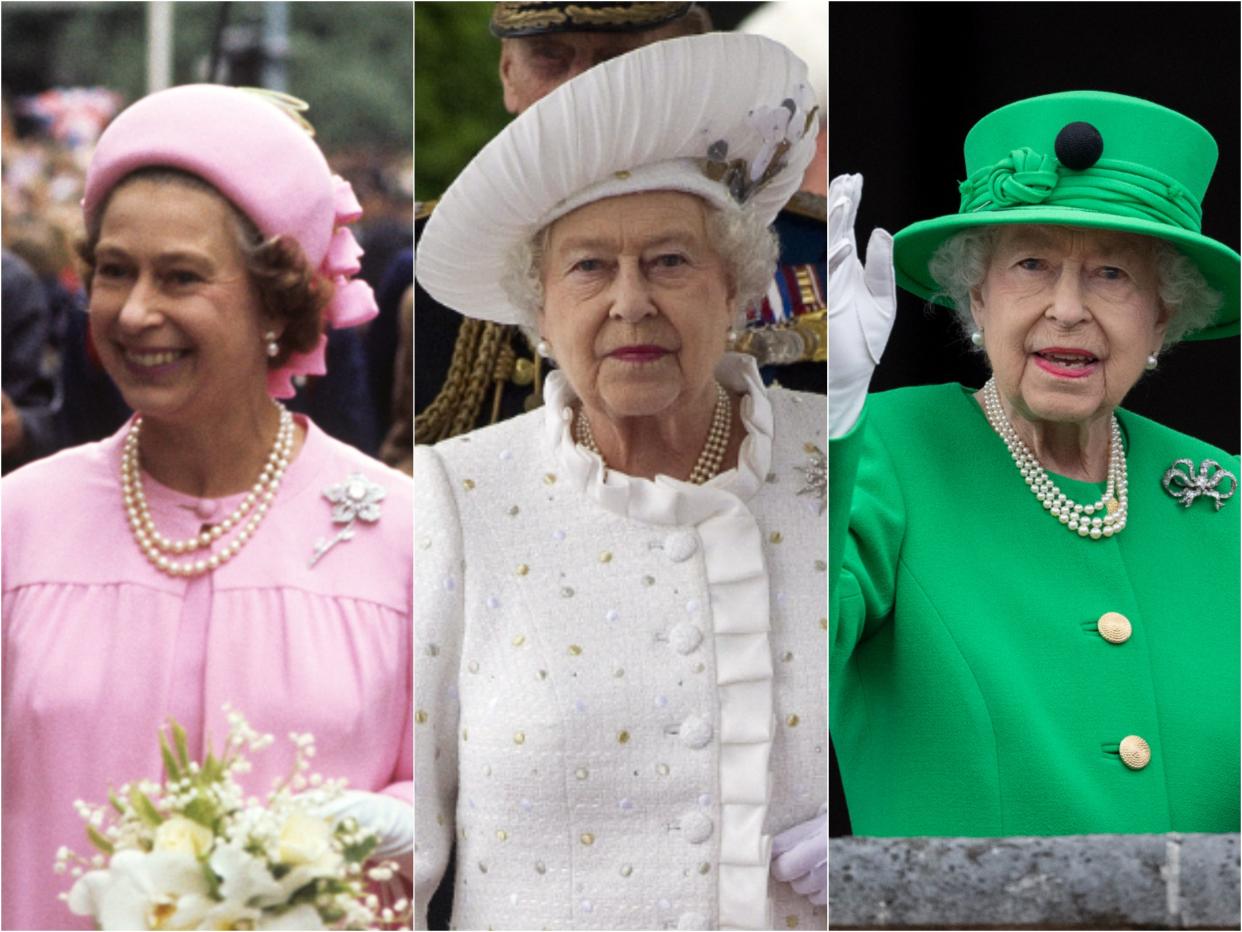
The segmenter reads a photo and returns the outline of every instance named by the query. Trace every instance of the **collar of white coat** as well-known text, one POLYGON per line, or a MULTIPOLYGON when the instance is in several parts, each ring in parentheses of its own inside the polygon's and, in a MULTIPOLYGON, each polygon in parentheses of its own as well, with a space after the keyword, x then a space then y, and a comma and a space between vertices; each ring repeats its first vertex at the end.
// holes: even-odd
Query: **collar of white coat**
POLYGON ((545 439, 568 482, 608 510, 650 524, 698 525, 706 516, 728 506, 720 498, 725 495, 731 503, 749 500, 760 488, 771 468, 773 429, 772 406, 753 356, 727 352, 716 367, 715 377, 727 390, 743 393, 740 412, 747 435, 740 448, 737 466, 721 473, 701 486, 660 474, 653 480, 632 477, 613 469, 605 470, 602 458, 577 444, 572 434, 573 404, 578 398, 561 372, 553 371, 545 381, 545 439))

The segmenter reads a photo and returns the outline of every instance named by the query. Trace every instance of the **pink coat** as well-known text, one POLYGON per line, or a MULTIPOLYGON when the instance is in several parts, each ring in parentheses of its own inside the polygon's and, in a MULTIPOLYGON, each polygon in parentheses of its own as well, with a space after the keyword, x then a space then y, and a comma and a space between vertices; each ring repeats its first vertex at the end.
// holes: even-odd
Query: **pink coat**
MULTIPOLYGON (((228 727, 220 707, 228 701, 258 730, 276 736, 273 747, 256 755, 246 788, 259 795, 291 765, 288 731, 312 731, 318 742, 312 768, 327 777, 346 777, 354 788, 386 792, 412 803, 411 639, 412 547, 412 481, 305 423, 307 441, 283 480, 274 506, 240 555, 213 573, 189 580, 169 577, 151 568, 130 535, 121 501, 119 463, 125 429, 103 442, 74 448, 15 472, 3 480, 3 927, 28 929, 91 928, 56 898, 73 880, 53 872, 54 853, 61 844, 92 854, 73 800, 104 801, 109 787, 140 778, 163 778, 156 731, 171 716, 186 728, 192 748, 203 749, 209 736, 218 750, 228 727), (337 533, 323 489, 359 472, 388 491, 378 523, 355 522, 355 538, 332 547, 313 568, 308 565, 316 542, 337 533)), ((157 528, 170 537, 184 538, 232 511, 240 497, 206 502, 165 488, 145 476, 145 490, 157 528)))

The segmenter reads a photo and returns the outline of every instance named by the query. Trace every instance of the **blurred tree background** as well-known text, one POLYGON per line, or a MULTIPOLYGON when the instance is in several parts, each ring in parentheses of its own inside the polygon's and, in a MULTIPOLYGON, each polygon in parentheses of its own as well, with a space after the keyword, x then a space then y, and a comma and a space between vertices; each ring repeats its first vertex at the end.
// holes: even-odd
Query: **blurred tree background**
MULTIPOLYGON (((415 4, 415 182, 415 199, 424 200, 438 197, 468 162, 510 119, 503 105, 498 69, 500 42, 488 29, 493 3, 475 2, 419 2, 415 4)), ((753 2, 703 2, 717 30, 730 30, 760 4, 753 2)))
MULTIPOLYGON (((284 5, 288 24, 285 64, 288 92, 311 103, 309 117, 325 150, 370 146, 408 154, 412 145, 412 3, 402 2, 290 2, 284 5)), ((129 102, 145 94, 147 3, 126 2, 59 3, 5 1, 0 8, 5 98, 37 93, 52 87, 103 86, 116 90, 129 102)), ((173 84, 209 80, 208 67, 217 41, 231 67, 231 73, 214 79, 234 84, 260 85, 264 55, 262 41, 266 5, 259 2, 172 3, 174 38, 173 84)))
POLYGON ((510 119, 504 108, 498 70, 500 42, 487 29, 493 4, 473 2, 415 3, 415 66, 419 77, 415 84, 415 198, 420 201, 438 197, 463 167, 510 119))

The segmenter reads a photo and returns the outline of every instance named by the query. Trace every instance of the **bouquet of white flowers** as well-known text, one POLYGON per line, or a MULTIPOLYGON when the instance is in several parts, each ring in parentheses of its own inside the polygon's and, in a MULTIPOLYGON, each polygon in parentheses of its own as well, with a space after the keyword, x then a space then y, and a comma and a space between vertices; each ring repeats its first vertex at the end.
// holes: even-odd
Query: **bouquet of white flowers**
POLYGON ((310 734, 290 733, 296 756, 291 773, 272 788, 264 802, 245 796, 234 775, 250 770, 247 754, 270 746, 273 738, 256 733, 239 713, 227 708, 229 731, 223 757, 209 752, 201 762, 190 760, 184 731, 174 722, 158 735, 166 776, 164 784, 143 780, 110 792, 108 805, 75 802, 97 854, 89 859, 63 847, 58 851, 55 870, 78 878, 69 892, 60 894, 74 913, 91 916, 101 930, 192 929, 362 929, 399 927, 410 923, 410 905, 404 898, 384 908, 366 881, 391 881, 396 865, 390 862, 367 867, 363 864, 376 846, 377 837, 350 817, 338 823, 319 814, 343 792, 344 781, 330 781, 309 772, 315 741, 310 734))

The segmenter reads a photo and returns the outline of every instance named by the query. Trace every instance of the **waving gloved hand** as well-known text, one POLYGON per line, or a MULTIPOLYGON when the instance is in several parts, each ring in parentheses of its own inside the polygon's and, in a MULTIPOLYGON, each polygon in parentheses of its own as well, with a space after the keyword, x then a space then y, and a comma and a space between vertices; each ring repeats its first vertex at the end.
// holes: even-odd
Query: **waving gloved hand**
POLYGON ((868 242, 865 269, 858 256, 854 228, 863 182, 861 174, 840 175, 831 181, 829 188, 829 244, 828 261, 829 283, 829 437, 838 437, 848 432, 861 412, 873 370, 879 362, 891 330, 896 310, 896 292, 892 261, 892 236, 880 227, 873 231, 868 242))
POLYGON ((414 840, 413 806, 393 796, 377 793, 352 790, 347 790, 336 799, 324 805, 319 811, 323 817, 338 823, 348 817, 353 817, 359 825, 372 831, 378 836, 378 843, 370 858, 378 861, 395 860, 405 876, 412 876, 412 860, 414 840))
POLYGON ((825 810, 820 815, 780 833, 773 839, 772 850, 771 874, 776 880, 790 883, 794 891, 808 898, 811 903, 823 906, 826 901, 827 875, 827 840, 828 836, 827 815, 825 810))

